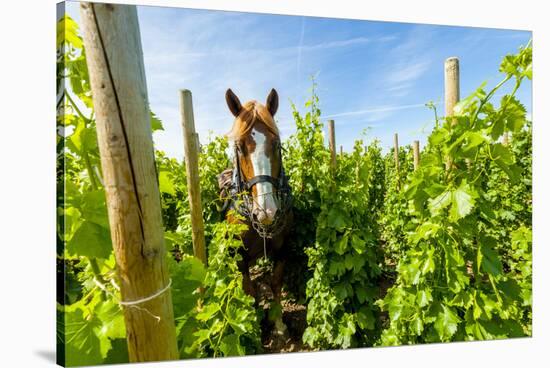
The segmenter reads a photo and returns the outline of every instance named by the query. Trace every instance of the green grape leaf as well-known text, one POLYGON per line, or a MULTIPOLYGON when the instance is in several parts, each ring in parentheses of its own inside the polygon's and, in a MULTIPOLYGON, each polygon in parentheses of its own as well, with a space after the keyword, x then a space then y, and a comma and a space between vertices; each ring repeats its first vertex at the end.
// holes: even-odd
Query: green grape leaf
POLYGON ((332 207, 328 212, 327 218, 328 224, 331 227, 337 230, 342 230, 347 226, 350 221, 348 216, 347 213, 340 209, 336 207, 332 207))
POLYGON ((201 321, 207 321, 211 318, 218 312, 220 311, 220 307, 219 304, 215 303, 211 303, 207 305, 197 314, 196 318, 201 321))
POLYGON ((101 364, 103 360, 100 349, 100 340, 95 333, 94 330, 101 328, 101 321, 95 317, 89 318, 84 318, 82 309, 76 309, 70 312, 65 312, 65 338, 66 366, 84 366, 101 364))
POLYGON ((375 325, 376 321, 372 310, 364 306, 359 309, 359 310, 355 315, 357 322, 358 326, 362 329, 372 330, 375 329, 375 325))
POLYGON ((463 181, 461 185, 456 189, 452 191, 452 203, 450 211, 450 219, 453 221, 457 221, 470 213, 473 207, 475 202, 472 189, 467 183, 463 181))
POLYGON ((349 233, 347 233, 340 237, 334 244, 334 249, 337 254, 342 255, 345 253, 348 247, 349 233))
POLYGON ((237 334, 242 334, 247 332, 248 312, 243 310, 241 310, 230 304, 225 311, 227 321, 237 334))
POLYGON ((71 239, 67 243, 67 251, 72 255, 76 255, 94 258, 101 258, 105 259, 109 257, 112 252, 112 245, 109 230, 90 221, 83 221, 75 232, 71 239))
POLYGON ((58 49, 64 42, 71 44, 75 48, 79 49, 83 47, 83 43, 81 38, 78 34, 78 26, 76 22, 68 15, 64 15, 57 23, 57 45, 58 49))
POLYGON ((245 355, 245 351, 243 347, 240 342, 239 335, 237 334, 232 334, 223 337, 220 345, 220 349, 225 356, 241 356, 245 355))
POLYGON ((512 155, 511 151, 507 147, 500 143, 497 143, 492 145, 491 154, 492 158, 496 161, 501 163, 505 165, 510 165, 514 163, 513 155, 512 155))
POLYGON ((366 244, 364 240, 360 237, 355 234, 353 234, 351 238, 351 243, 354 250, 359 254, 361 254, 365 252, 366 248, 366 244))
POLYGON ((173 180, 172 175, 173 174, 167 171, 160 171, 159 174, 159 188, 160 192, 169 194, 173 196, 177 195, 176 194, 175 186, 173 180))
POLYGON ((455 312, 453 308, 442 305, 442 310, 438 313, 435 321, 434 326, 438 334, 441 341, 449 341, 456 332, 459 324, 461 320, 460 319, 455 312))
POLYGON ((114 299, 109 299, 109 300, 99 305, 96 309, 97 318, 100 319, 102 324, 98 331, 98 335, 100 338, 119 339, 124 339, 126 336, 126 332, 123 312, 121 308, 114 299))
POLYGON ((440 214, 446 208, 451 204, 452 197, 451 195, 452 191, 447 190, 434 198, 429 200, 428 206, 432 216, 436 216, 440 214))
POLYGON ((110 229, 106 205, 106 199, 104 190, 94 190, 83 194, 80 208, 82 215, 84 219, 90 222, 98 225, 104 228, 108 231, 110 229))
POLYGON ((481 245, 481 252, 483 256, 481 266, 483 270, 493 276, 497 276, 501 275, 503 271, 501 262, 498 253, 494 250, 493 250, 491 246, 484 241, 481 245))
POLYGON ((424 329, 424 324, 421 317, 415 317, 412 323, 412 329, 415 334, 415 335, 420 336, 422 333, 424 329))
POLYGON ((479 147, 481 144, 486 142, 488 140, 479 132, 473 131, 469 131, 465 133, 465 139, 466 143, 463 148, 465 152, 471 151, 479 147))
POLYGON ((156 115, 153 111, 150 111, 151 119, 151 126, 152 132, 154 132, 160 130, 165 130, 161 121, 156 115))
POLYGON ((430 304, 433 300, 432 294, 430 289, 426 288, 427 289, 420 289, 417 294, 417 303, 420 307, 424 307, 430 304))
MULTIPOLYGON (((79 210, 74 207, 67 207, 63 212, 64 220, 65 221, 64 225, 64 231, 62 234, 60 229, 58 232, 63 236, 64 240, 67 240, 71 238, 82 222, 81 218, 81 214, 79 210)), ((61 218, 60 221, 63 221, 61 218)))

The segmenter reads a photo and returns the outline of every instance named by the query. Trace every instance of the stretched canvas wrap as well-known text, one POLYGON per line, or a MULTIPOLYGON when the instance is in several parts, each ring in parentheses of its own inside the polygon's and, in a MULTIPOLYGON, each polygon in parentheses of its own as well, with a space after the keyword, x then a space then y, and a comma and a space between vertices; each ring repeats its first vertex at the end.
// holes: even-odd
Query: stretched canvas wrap
POLYGON ((511 338, 531 336, 532 100, 531 31, 522 31, 145 6, 66 2, 58 5, 57 32, 57 339, 58 365, 74 366, 235 356, 511 338))

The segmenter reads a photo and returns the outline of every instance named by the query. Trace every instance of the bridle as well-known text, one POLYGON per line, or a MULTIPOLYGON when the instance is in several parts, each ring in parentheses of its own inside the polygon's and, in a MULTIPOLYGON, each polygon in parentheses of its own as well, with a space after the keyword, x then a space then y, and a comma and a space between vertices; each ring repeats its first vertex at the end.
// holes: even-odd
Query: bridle
MULTIPOLYGON (((292 198, 291 189, 282 163, 278 178, 268 175, 258 175, 246 180, 243 177, 240 165, 240 156, 242 153, 236 143, 234 146, 234 153, 235 163, 232 175, 231 187, 229 191, 230 195, 230 200, 226 209, 230 204, 241 215, 247 219, 251 224, 254 230, 265 240, 273 237, 282 231, 284 223, 283 222, 291 208, 292 204, 292 198), (252 188, 257 184, 266 182, 272 184, 274 191, 266 194, 273 194, 277 204, 277 211, 272 223, 268 225, 261 224, 253 213, 254 203, 252 188)), ((280 142, 278 142, 279 157, 282 157, 282 148, 280 142)))

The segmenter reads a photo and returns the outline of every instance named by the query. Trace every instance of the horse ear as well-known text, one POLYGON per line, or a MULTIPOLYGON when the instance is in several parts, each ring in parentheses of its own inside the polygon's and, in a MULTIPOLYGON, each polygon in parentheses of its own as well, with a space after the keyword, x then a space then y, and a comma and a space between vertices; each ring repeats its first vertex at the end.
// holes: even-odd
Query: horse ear
POLYGON ((227 104, 229 109, 236 118, 239 114, 242 108, 241 102, 240 102, 239 98, 235 95, 231 89, 227 89, 225 96, 227 104))
POLYGON ((274 116, 278 109, 279 101, 278 94, 276 90, 272 88, 267 98, 266 106, 272 116, 274 116))

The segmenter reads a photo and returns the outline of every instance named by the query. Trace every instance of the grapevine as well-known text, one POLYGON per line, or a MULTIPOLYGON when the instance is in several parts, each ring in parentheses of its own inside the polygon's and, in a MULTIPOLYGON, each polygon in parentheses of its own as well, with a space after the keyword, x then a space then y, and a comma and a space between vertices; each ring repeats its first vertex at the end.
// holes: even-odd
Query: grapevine
MULTIPOLYGON (((397 171, 393 151, 385 153, 377 139, 365 146, 363 136, 356 140, 351 151, 337 156, 337 166, 331 165, 331 153, 326 144, 320 102, 313 80, 310 98, 301 110, 292 103, 292 111, 296 132, 283 142, 283 162, 293 194, 294 225, 286 247, 290 250, 283 294, 308 308, 302 339, 307 350, 493 339, 532 335, 532 124, 516 93, 524 81, 532 79, 532 48, 530 43, 504 58, 499 69, 505 78, 489 91, 484 84, 457 104, 452 117, 441 118, 435 113, 435 125, 421 153, 420 166, 414 171, 411 146, 399 147, 397 171), (509 84, 510 92, 495 100, 509 84)), ((69 366, 128 362, 126 335, 105 200, 93 104, 84 47, 76 22, 66 15, 58 23, 57 60, 58 115, 57 120, 57 270, 63 285, 57 296, 57 342, 69 366)), ((221 212, 217 175, 231 165, 226 137, 212 135, 203 141, 199 157, 201 195, 208 257, 207 266, 194 257, 185 163, 156 149, 155 159, 161 202, 178 345, 181 358, 220 357, 263 353, 261 320, 266 317, 253 298, 245 294, 237 264, 240 259, 238 250, 244 246, 238 236, 246 226, 226 223, 221 212)), ((162 121, 151 112, 151 131, 164 130, 162 121)))

